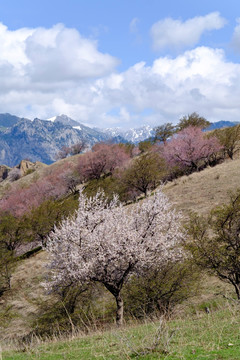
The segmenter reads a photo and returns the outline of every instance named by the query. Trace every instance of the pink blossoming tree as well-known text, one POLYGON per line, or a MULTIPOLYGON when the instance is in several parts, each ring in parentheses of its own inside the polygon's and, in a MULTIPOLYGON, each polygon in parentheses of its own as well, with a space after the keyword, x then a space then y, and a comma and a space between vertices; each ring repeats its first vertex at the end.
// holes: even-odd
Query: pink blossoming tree
POLYGON ((192 170, 197 170, 201 162, 207 164, 212 156, 213 158, 216 153, 220 151, 222 147, 216 137, 207 138, 200 128, 195 126, 189 126, 181 131, 167 143, 164 147, 163 155, 166 161, 171 165, 179 165, 183 167, 188 167, 192 170))
POLYGON ((51 254, 51 278, 50 287, 57 287, 67 281, 74 282, 80 284, 93 281, 102 283, 115 298, 117 307, 116 323, 121 326, 123 319, 123 301, 121 295, 121 290, 131 274, 136 273, 140 275, 143 270, 156 268, 160 268, 162 264, 168 260, 179 256, 180 250, 175 247, 183 237, 180 224, 180 216, 174 211, 165 195, 159 191, 153 196, 131 208, 127 208, 120 204, 116 196, 110 204, 104 198, 104 193, 98 192, 96 196, 89 199, 80 191, 79 207, 74 216, 65 220, 48 236, 46 249, 51 254))
POLYGON ((106 174, 113 171, 117 167, 123 166, 130 159, 130 155, 126 152, 124 147, 117 145, 119 144, 113 144, 99 143, 94 145, 93 149, 80 157, 79 159, 78 170, 80 177, 83 182, 93 179, 100 179, 101 175, 106 174))

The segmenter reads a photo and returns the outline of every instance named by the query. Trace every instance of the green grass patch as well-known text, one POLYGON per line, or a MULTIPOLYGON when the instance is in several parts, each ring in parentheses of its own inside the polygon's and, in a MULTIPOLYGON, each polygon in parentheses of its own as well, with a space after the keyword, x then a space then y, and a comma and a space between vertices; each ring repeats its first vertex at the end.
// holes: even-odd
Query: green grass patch
POLYGON ((146 324, 131 326, 120 329, 113 330, 63 341, 58 341, 46 343, 36 346, 32 344, 28 345, 21 351, 3 352, 3 360, 28 360, 33 359, 50 360, 79 359, 83 360, 100 359, 104 360, 139 359, 153 359, 176 360, 182 359, 186 360, 199 359, 219 360, 223 359, 240 360, 240 322, 239 305, 227 305, 224 310, 217 310, 209 314, 203 312, 198 315, 166 322, 157 321, 146 324))

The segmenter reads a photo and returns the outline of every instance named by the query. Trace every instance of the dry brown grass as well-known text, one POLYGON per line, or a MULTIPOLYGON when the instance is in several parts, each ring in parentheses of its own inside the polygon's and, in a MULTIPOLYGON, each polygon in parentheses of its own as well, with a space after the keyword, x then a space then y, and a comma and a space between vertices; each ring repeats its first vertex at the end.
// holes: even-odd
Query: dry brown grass
POLYGON ((218 205, 221 205, 228 202, 230 192, 233 192, 240 187, 240 159, 227 161, 212 168, 208 168, 200 172, 194 173, 188 176, 184 176, 172 182, 167 183, 164 187, 164 191, 173 203, 176 208, 186 214, 190 211, 195 211, 201 214, 206 214, 213 208, 218 205))
POLYGON ((35 315, 40 303, 49 298, 44 288, 41 284, 47 271, 46 267, 47 259, 47 253, 42 251, 34 256, 19 263, 16 268, 15 272, 13 274, 11 284, 11 290, 3 295, 1 299, 0 314, 1 323, 0 330, 0 338, 9 338, 20 337, 28 334, 31 329, 29 324, 35 315))

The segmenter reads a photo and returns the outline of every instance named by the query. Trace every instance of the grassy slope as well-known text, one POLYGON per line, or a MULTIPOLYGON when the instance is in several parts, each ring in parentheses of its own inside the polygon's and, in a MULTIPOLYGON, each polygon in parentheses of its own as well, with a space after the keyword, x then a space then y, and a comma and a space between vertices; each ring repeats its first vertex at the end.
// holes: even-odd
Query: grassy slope
MULTIPOLYGON (((228 198, 228 191, 232 191, 239 187, 240 171, 240 160, 238 159, 233 161, 229 161, 213 168, 206 169, 199 173, 195 173, 187 177, 183 177, 178 179, 174 182, 166 184, 164 190, 177 208, 182 210, 186 214, 190 209, 201 213, 205 213, 215 206, 226 202, 228 198)), ((12 281, 13 287, 12 291, 1 299, 2 305, 0 309, 0 319, 1 323, 0 334, 1 338, 17 335, 27 334, 29 329, 28 324, 33 317, 39 303, 43 301, 45 296, 43 288, 38 287, 45 269, 46 259, 46 254, 42 252, 29 259, 25 260, 18 265, 17 271, 14 273, 12 281)), ((211 291, 212 284, 208 284, 210 285, 198 302, 211 301, 214 296, 211 291)), ((217 282, 215 285, 215 292, 223 292, 226 288, 217 282)), ((64 359, 64 357, 54 357, 56 355, 51 355, 52 357, 45 357, 42 354, 38 359, 64 359)), ((112 359, 115 357, 105 357, 100 355, 95 357, 81 357, 82 359, 101 358, 112 359)), ((28 359, 25 354, 18 357, 8 357, 14 359, 28 359)), ((104 337, 109 335, 102 335, 100 341, 105 341, 104 337)), ((67 355, 66 359, 75 359, 67 355)), ((82 345, 73 345, 77 348, 82 345)), ((89 342, 94 341, 90 337, 89 342)), ((40 171, 46 171, 45 168, 40 171)), ((182 323, 183 328, 186 325, 182 323)), ((152 357, 143 357, 147 359, 152 357)), ((76 351, 71 349, 68 351, 76 351)))
POLYGON ((118 330, 114 330, 87 336, 76 337, 69 340, 61 341, 57 341, 36 346, 32 345, 24 348, 20 352, 6 351, 3 355, 5 360, 19 360, 42 359, 40 360, 75 359, 87 360, 96 359, 108 360, 119 359, 159 359, 172 360, 183 359, 187 360, 194 359, 206 359, 213 360, 228 359, 235 360, 240 359, 240 348, 239 325, 240 318, 239 311, 239 307, 230 304, 224 309, 220 309, 208 315, 203 313, 199 314, 192 314, 182 319, 178 319, 169 322, 161 327, 159 322, 151 322, 141 325, 131 326, 118 330), (158 347, 153 345, 159 337, 158 347))
POLYGON ((0 339, 9 338, 13 338, 19 336, 23 336, 28 334, 30 330, 30 323, 34 316, 40 304, 49 297, 41 284, 46 273, 47 253, 45 252, 41 252, 28 259, 22 261, 18 264, 16 269, 13 274, 11 282, 11 290, 3 295, 1 298, 0 307, 0 339))
POLYGON ((184 176, 176 180, 165 185, 164 190, 173 203, 176 208, 186 214, 189 210, 198 212, 200 214, 206 214, 214 207, 228 202, 229 196, 229 192, 234 191, 238 188, 240 188, 240 159, 227 161, 212 168, 208 168, 198 173, 194 173, 188 176, 184 176))

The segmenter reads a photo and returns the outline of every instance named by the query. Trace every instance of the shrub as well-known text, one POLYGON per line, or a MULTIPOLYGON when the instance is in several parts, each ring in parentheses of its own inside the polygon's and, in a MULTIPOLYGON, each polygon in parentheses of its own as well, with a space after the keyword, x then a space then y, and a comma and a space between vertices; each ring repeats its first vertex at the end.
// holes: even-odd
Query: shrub
POLYGON ((240 150, 240 126, 238 125, 237 125, 233 127, 229 127, 222 129, 218 129, 214 131, 210 134, 210 137, 216 137, 219 141, 223 148, 223 152, 225 157, 227 156, 231 159, 233 159, 234 155, 240 150))
POLYGON ((148 191, 155 189, 160 183, 166 174, 166 168, 164 160, 156 153, 150 152, 152 153, 145 153, 133 160, 128 166, 121 174, 120 180, 125 186, 128 191, 135 190, 138 194, 143 193, 145 197, 148 191))
POLYGON ((168 313, 172 311, 174 307, 190 297, 196 294, 200 279, 200 273, 191 261, 179 262, 174 262, 170 261, 159 269, 148 271, 140 277, 134 276, 126 286, 123 292, 124 299, 126 299, 126 304, 125 311, 128 316, 133 316, 137 318, 141 318, 158 313, 168 313))
POLYGON ((217 276, 222 280, 230 284, 234 287, 238 300, 240 300, 240 225, 240 189, 236 193, 231 195, 229 203, 225 205, 215 208, 207 218, 193 214, 187 227, 189 234, 189 239, 186 243, 186 247, 190 252, 195 262, 202 268, 217 276))

